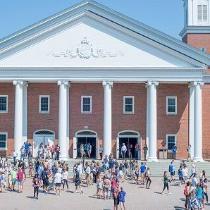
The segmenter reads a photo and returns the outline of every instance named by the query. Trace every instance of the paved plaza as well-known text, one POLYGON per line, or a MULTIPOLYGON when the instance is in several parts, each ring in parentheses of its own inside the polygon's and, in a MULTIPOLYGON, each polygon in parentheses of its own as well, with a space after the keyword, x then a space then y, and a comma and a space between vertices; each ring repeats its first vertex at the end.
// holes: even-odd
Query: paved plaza
MULTIPOLYGON (((70 182, 70 188, 68 191, 62 192, 61 196, 56 196, 52 190, 49 194, 39 193, 39 199, 37 200, 33 198, 33 190, 32 186, 31 179, 28 178, 25 183, 24 192, 22 193, 11 192, 7 191, 0 194, 0 210, 71 210, 109 210, 113 209, 113 200, 108 200, 98 199, 95 197, 96 187, 95 185, 88 187, 84 187, 84 194, 82 195, 79 193, 74 193, 74 184, 70 182)), ((126 202, 127 210, 184 210, 184 204, 183 187, 177 186, 170 186, 171 194, 165 194, 161 195, 160 192, 162 189, 162 182, 161 178, 155 177, 152 181, 151 189, 145 189, 143 186, 134 184, 128 181, 127 181, 122 184, 127 194, 126 202)), ((210 209, 210 206, 206 206, 206 210, 210 209)))

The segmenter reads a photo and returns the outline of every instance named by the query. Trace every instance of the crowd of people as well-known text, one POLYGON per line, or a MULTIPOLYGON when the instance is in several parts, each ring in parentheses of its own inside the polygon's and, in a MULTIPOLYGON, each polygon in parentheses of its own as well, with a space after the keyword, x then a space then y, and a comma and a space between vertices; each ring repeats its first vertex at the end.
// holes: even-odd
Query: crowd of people
MULTIPOLYGON (((140 162, 134 159, 130 159, 118 160, 114 159, 112 155, 104 157, 102 161, 83 159, 79 160, 73 167, 71 177, 69 171, 69 163, 64 161, 59 161, 59 155, 44 155, 45 152, 40 152, 36 159, 29 158, 30 156, 25 156, 29 159, 21 158, 18 160, 13 157, 13 161, 9 160, 6 158, 0 158, 0 192, 5 190, 14 191, 21 193, 24 189, 24 183, 26 179, 30 179, 33 187, 33 197, 38 200, 40 192, 47 193, 54 191, 56 195, 60 196, 65 190, 69 190, 71 183, 74 184, 74 192, 84 194, 84 187, 88 187, 94 185, 96 188, 95 197, 99 199, 113 199, 114 209, 125 209, 125 203, 127 194, 124 188, 124 182, 126 182, 141 185, 141 188, 150 189, 152 184, 151 171, 146 162, 140 162)), ((199 175, 196 166, 193 162, 189 165, 183 160, 177 170, 175 166, 174 160, 172 160, 167 171, 164 171, 163 178, 163 188, 160 194, 164 194, 166 189, 168 194, 172 192, 169 189, 171 183, 183 187, 183 195, 185 198, 185 208, 191 210, 199 209, 200 210, 204 209, 205 203, 208 203, 208 182, 206 174, 204 170, 199 175)), ((24 148, 29 148, 24 151, 28 154, 26 151, 30 151, 30 145, 26 147, 24 144, 24 148)), ((41 144, 42 151, 45 151, 45 146, 41 144)))

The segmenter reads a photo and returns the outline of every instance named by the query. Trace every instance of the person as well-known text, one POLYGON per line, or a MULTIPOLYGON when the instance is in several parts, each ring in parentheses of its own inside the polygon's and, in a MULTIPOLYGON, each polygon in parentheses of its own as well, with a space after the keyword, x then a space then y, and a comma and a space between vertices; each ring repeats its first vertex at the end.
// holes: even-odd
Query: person
POLYGON ((147 154, 148 148, 146 143, 143 149, 144 149, 144 159, 146 162, 147 158, 147 154))
POLYGON ((172 159, 176 159, 177 147, 175 143, 174 146, 172 148, 172 159))
POLYGON ((113 188, 113 194, 114 206, 114 210, 118 210, 119 200, 119 195, 118 197, 119 193, 119 185, 116 184, 113 188))
POLYGON ((202 189, 201 184, 198 184, 196 188, 196 189, 195 193, 196 191, 196 197, 198 201, 199 205, 199 209, 203 209, 203 200, 204 196, 203 187, 202 189))
POLYGON ((17 173, 18 190, 19 193, 23 192, 23 182, 25 178, 25 175, 22 168, 20 166, 17 173))
POLYGON ((144 186, 145 180, 145 173, 147 168, 146 165, 142 162, 141 161, 140 171, 141 177, 141 181, 144 186))
POLYGON ((103 194, 103 180, 101 178, 100 176, 97 180, 97 194, 96 192, 97 198, 101 199, 103 194))
POLYGON ((68 180, 68 170, 66 169, 64 169, 62 175, 62 179, 63 189, 63 191, 66 184, 67 189, 69 189, 68 180))
POLYGON ((149 189, 152 181, 151 180, 151 175, 149 166, 146 170, 145 174, 146 184, 146 189, 149 189))
POLYGON ((119 203, 121 210, 123 210, 121 209, 125 210, 125 201, 126 193, 123 189, 123 187, 121 187, 121 189, 118 195, 119 203))
POLYGON ((129 144, 129 152, 128 150, 129 154, 129 158, 132 159, 133 155, 132 153, 133 151, 133 145, 131 144, 129 144))
POLYGON ((167 173, 167 171, 164 171, 163 178, 163 185, 164 183, 163 189, 161 193, 162 195, 163 193, 167 187, 168 195, 169 193, 169 179, 167 173))
POLYGON ((15 191, 15 187, 17 175, 15 168, 14 167, 11 171, 11 174, 12 186, 11 190, 14 191, 15 191))
POLYGON ((40 181, 38 177, 38 173, 37 175, 36 173, 33 179, 33 183, 34 193, 34 198, 38 199, 39 189, 40 185, 40 181))
POLYGON ((103 154, 103 147, 101 143, 99 147, 99 153, 101 161, 102 160, 103 154))
POLYGON ((45 167, 43 171, 42 172, 41 177, 43 184, 43 190, 44 192, 48 192, 49 182, 48 171, 46 167, 45 167))
POLYGON ((191 156, 192 152, 191 144, 189 144, 189 146, 187 148, 188 157, 188 161, 191 161, 192 155, 191 156))
POLYGON ((139 149, 140 151, 139 144, 137 142, 135 145, 135 159, 138 160, 139 158, 139 149))
POLYGON ((175 169, 174 160, 172 160, 169 166, 169 172, 171 177, 171 181, 172 181, 176 180, 174 179, 175 173, 175 169))
POLYGON ((56 160, 59 160, 60 156, 59 158, 60 154, 60 146, 58 145, 56 145, 55 150, 56 156, 56 160))
POLYGON ((126 151, 127 153, 127 148, 125 144, 126 143, 123 143, 121 149, 121 153, 122 159, 125 159, 126 151))
POLYGON ((87 146, 87 152, 88 158, 90 158, 92 150, 92 147, 90 143, 88 143, 87 146))
POLYGON ((185 186, 184 190, 185 200, 185 208, 188 209, 189 209, 190 205, 190 182, 188 181, 185 186))
POLYGON ((13 163, 15 167, 17 163, 17 154, 15 150, 13 152, 13 163))
POLYGON ((82 159, 84 156, 84 145, 82 144, 80 144, 80 155, 82 159))
POLYGON ((77 193, 78 188, 80 188, 80 192, 82 195, 83 191, 81 187, 81 180, 79 171, 78 171, 76 167, 75 172, 75 179, 74 177, 75 185, 75 192, 77 193))
POLYGON ((61 170, 60 172, 59 168, 54 176, 54 181, 55 185, 56 195, 59 195, 60 197, 61 193, 61 185, 62 179, 61 170))
POLYGON ((203 188, 204 196, 206 200, 207 205, 208 203, 208 190, 207 192, 208 185, 208 181, 206 177, 203 182, 203 187, 202 185, 203 188))

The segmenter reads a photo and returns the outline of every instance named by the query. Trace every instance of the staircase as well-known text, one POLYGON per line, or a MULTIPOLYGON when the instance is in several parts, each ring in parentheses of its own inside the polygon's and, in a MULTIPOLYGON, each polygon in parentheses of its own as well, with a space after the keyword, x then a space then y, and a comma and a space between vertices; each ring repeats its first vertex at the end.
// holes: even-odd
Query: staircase
MULTIPOLYGON (((160 160, 157 162, 147 162, 147 166, 149 167, 151 171, 151 175, 154 177, 162 177, 164 171, 168 171, 168 168, 171 160, 160 160)), ((198 176, 202 170, 205 170, 208 177, 210 177, 210 162, 204 161, 206 162, 199 162, 195 163, 197 170, 197 171, 198 176)), ((71 159, 68 161, 69 167, 69 173, 71 177, 73 174, 73 168, 74 164, 79 162, 81 160, 79 159, 71 159)), ((180 162, 179 160, 175 160, 174 163, 176 170, 176 175, 177 177, 177 172, 179 168, 180 164, 180 162)), ((186 163, 188 168, 189 174, 190 176, 191 168, 191 163, 187 162, 186 163)), ((93 161, 91 160, 84 160, 87 161, 93 161)), ((140 163, 142 161, 139 161, 139 165, 140 163)), ((119 161, 121 161, 120 159, 119 161)))

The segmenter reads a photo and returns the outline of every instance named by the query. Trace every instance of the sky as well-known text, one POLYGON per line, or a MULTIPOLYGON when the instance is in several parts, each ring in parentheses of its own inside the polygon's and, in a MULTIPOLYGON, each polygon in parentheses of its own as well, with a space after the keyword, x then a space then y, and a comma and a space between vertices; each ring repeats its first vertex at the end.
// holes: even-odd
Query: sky
MULTIPOLYGON (((97 0, 97 2, 101 3, 113 9, 148 25, 155 28, 176 38, 181 39, 179 36, 179 33, 182 29, 184 24, 183 9, 183 0, 97 0)), ((76 3, 81 2, 78 0, 0 0, 0 39, 23 28, 35 23, 40 20, 56 13, 62 10, 71 6, 76 3)))

